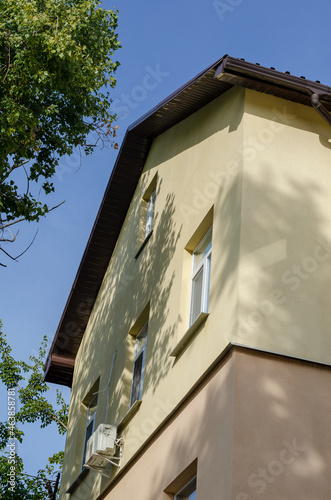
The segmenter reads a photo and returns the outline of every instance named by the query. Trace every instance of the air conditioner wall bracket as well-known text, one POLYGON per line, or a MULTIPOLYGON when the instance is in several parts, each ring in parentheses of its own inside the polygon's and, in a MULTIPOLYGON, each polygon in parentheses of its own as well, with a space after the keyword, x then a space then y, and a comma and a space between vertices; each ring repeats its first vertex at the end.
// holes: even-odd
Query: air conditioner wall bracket
MULTIPOLYGON (((100 457, 108 462, 112 465, 119 467, 121 466, 122 451, 123 443, 123 439, 119 438, 114 441, 116 445, 119 449, 119 456, 114 456, 110 459, 106 457, 103 454, 95 452, 91 456, 100 457)), ((84 463, 84 467, 95 471, 100 472, 108 477, 110 477, 110 473, 107 473, 103 468, 91 465, 85 464, 84 463)))

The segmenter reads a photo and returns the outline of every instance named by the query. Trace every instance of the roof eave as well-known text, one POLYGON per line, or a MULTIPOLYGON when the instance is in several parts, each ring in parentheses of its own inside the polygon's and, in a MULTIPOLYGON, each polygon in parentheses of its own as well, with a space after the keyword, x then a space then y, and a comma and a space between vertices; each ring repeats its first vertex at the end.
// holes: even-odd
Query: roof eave
POLYGON ((242 86, 311 106, 310 96, 314 93, 322 97, 326 110, 331 111, 331 88, 325 85, 257 65, 226 55, 200 73, 132 124, 128 128, 118 155, 79 268, 45 364, 45 381, 71 386, 75 358, 105 273, 150 148, 154 138, 195 112, 208 103, 234 86, 242 86), (72 325, 76 325, 76 329, 72 329, 72 325))

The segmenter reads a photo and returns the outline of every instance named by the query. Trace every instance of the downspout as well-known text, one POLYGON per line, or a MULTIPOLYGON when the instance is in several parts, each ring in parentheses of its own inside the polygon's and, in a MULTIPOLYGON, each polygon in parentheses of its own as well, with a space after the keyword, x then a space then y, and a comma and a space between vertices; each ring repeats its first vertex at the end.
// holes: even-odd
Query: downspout
POLYGON ((312 105, 315 109, 330 126, 331 126, 331 115, 325 107, 320 101, 319 98, 324 94, 313 93, 311 96, 311 101, 312 105))

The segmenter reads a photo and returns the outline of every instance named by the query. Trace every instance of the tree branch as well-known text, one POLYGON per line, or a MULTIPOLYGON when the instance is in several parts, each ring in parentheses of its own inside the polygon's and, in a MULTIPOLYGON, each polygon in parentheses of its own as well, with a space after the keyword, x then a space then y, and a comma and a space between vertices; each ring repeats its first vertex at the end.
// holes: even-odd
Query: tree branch
POLYGON ((52 414, 52 413, 45 410, 41 410, 41 413, 44 413, 48 415, 54 420, 58 422, 65 430, 67 430, 67 426, 57 417, 55 416, 57 415, 52 414))
POLYGON ((14 242, 19 231, 17 233, 12 236, 12 238, 8 239, 10 238, 2 238, 1 237, 0 242, 10 242, 10 243, 14 242))
MULTIPOLYGON (((15 257, 12 256, 1 247, 0 246, 0 251, 4 252, 10 259, 17 262, 18 257, 19 258, 27 252, 34 242, 39 230, 38 228, 31 242, 28 246, 22 253, 15 257)), ((13 239, 12 242, 15 241, 16 236, 18 233, 15 234, 13 239)), ((7 267, 6 265, 2 264, 1 263, 2 267, 7 267)))
MULTIPOLYGON (((23 218, 18 219, 8 223, 4 225, 0 225, 0 230, 2 230, 6 229, 11 226, 20 222, 26 221, 26 218, 23 217, 23 218)), ((50 212, 61 206, 61 205, 65 203, 66 200, 63 200, 62 202, 55 206, 47 210, 50 212)), ((7 241, 9 240, 4 240, 0 238, 0 242, 3 241, 7 241)), ((5 220, 7 220, 6 218, 5 220)))
MULTIPOLYGON (((42 409, 38 411, 41 413, 43 413, 49 416, 54 420, 57 421, 67 432, 67 426, 53 413, 47 410, 44 410, 42 409)), ((18 382, 16 382, 16 386, 20 392, 23 388, 20 386, 18 382)), ((4 354, 5 359, 9 359, 8 358, 7 354, 4 354)), ((38 402, 32 398, 29 399, 31 399, 36 402, 38 402)), ((37 411, 36 413, 38 413, 37 411)))
POLYGON ((23 166, 29 162, 31 160, 29 159, 19 164, 15 164, 15 162, 10 169, 8 171, 5 176, 1 179, 1 183, 8 178, 8 177, 14 170, 23 166))
MULTIPOLYGON (((18 259, 27 252, 34 242, 38 233, 39 229, 38 229, 35 234, 31 242, 25 250, 21 253, 15 257, 11 255, 5 250, 0 246, 0 251, 2 251, 8 257, 12 260, 17 262, 17 258, 18 259)), ((10 226, 12 225, 27 220, 24 218, 22 218, 17 220, 0 227, 0 231, 6 229, 10 226)), ((13 235, 11 239, 5 238, 0 238, 0 243, 3 242, 8 242, 12 243, 14 242, 19 231, 17 231, 17 233, 13 235)), ((65 203, 65 200, 48 210, 48 212, 52 211, 60 206, 65 203)), ((5 264, 1 263, 0 264, 1 267, 7 267, 5 264)))
MULTIPOLYGON (((2 230, 6 229, 11 226, 18 223, 27 220, 24 218, 20 218, 22 219, 18 219, 1 226, 0 225, 0 230, 2 230)), ((6 241, 1 239, 0 239, 0 241, 6 241)))
POLYGON ((22 167, 23 165, 24 173, 25 171, 27 181, 26 196, 29 194, 30 188, 29 176, 27 171, 23 163, 22 167))

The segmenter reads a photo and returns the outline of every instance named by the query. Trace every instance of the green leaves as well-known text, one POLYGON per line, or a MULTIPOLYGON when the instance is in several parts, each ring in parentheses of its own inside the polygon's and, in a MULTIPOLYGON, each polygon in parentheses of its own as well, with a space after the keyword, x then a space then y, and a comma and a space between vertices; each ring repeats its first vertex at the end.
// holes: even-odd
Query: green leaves
POLYGON ((6 338, 1 329, 2 325, 1 320, 0 322, 0 379, 5 386, 7 390, 17 386, 21 380, 24 380, 22 373, 23 368, 22 363, 16 361, 10 354, 12 350, 8 344, 6 338))
POLYGON ((2 332, 0 323, 0 380, 5 385, 6 389, 17 388, 17 394, 20 405, 15 415, 16 421, 22 423, 39 421, 42 428, 50 424, 55 422, 58 428, 59 434, 65 435, 69 408, 60 391, 57 391, 57 409, 54 409, 47 399, 45 395, 49 390, 48 384, 44 381, 43 369, 47 343, 46 337, 44 337, 38 352, 38 356, 30 356, 31 365, 21 361, 17 361, 9 354, 13 351, 8 344, 5 336, 2 332), (29 375, 27 382, 22 383, 26 378, 23 373, 29 375))
POLYGON ((108 140, 104 130, 100 125, 101 121, 112 123, 114 119, 110 112, 111 99, 104 89, 116 85, 114 74, 119 63, 113 60, 113 54, 120 46, 117 37, 117 12, 100 8, 101 2, 94 0, 43 0, 1 0, 0 35, 0 194, 1 205, 0 229, 6 227, 5 221, 23 218, 28 221, 38 220, 49 211, 40 200, 31 194, 29 182, 42 180, 42 192, 47 196, 53 189, 50 181, 62 156, 72 153, 74 147, 78 146, 86 153, 90 152, 87 136, 92 131, 96 131, 103 140, 108 140), (26 183, 15 188, 10 183, 16 169, 24 168, 26 172, 26 183))
MULTIPOLYGON (((48 386, 44 380, 43 371, 44 362, 47 346, 47 337, 43 338, 37 354, 30 356, 29 363, 15 360, 11 354, 12 350, 2 330, 2 324, 0 320, 0 380, 11 394, 15 391, 17 402, 15 406, 15 426, 11 421, 0 422, 0 448, 3 452, 0 456, 0 494, 9 495, 2 498, 17 499, 21 498, 25 500, 31 498, 45 499, 49 498, 45 487, 49 478, 55 473, 55 464, 62 466, 63 458, 63 452, 55 453, 49 460, 46 470, 38 471, 37 477, 33 479, 24 476, 24 470, 23 463, 19 457, 15 456, 15 486, 13 496, 7 486, 9 482, 4 480, 10 469, 9 456, 6 450, 7 445, 15 439, 22 443, 25 434, 16 424, 39 422, 41 429, 54 423, 57 427, 59 434, 65 435, 68 418, 69 406, 65 401, 61 392, 57 390, 56 404, 52 405, 47 399, 48 386)), ((11 401, 15 398, 11 397, 11 401)))
MULTIPOLYGON (((25 474, 22 459, 16 455, 14 463, 11 457, 7 453, 0 457, 0 498, 8 500, 50 500, 50 487, 54 492, 55 476, 54 466, 47 466, 45 470, 39 470, 36 476, 29 476, 25 474)), ((55 498, 59 498, 57 494, 55 498)))

